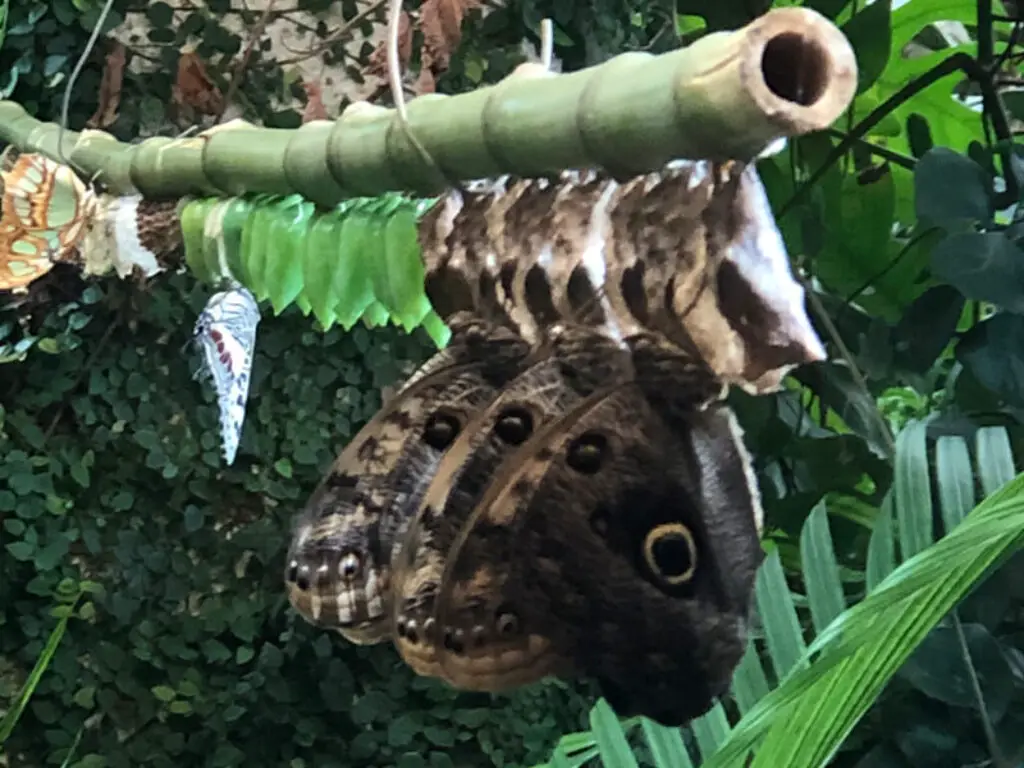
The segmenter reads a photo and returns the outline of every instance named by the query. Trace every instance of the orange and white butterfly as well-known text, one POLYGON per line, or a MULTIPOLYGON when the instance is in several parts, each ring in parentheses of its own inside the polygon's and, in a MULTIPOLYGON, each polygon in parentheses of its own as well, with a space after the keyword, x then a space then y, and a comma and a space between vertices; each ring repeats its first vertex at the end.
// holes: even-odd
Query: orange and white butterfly
POLYGON ((48 272, 55 262, 66 259, 77 248, 96 209, 97 197, 71 168, 36 153, 19 154, 10 147, 0 158, 0 173, 3 183, 2 199, 0 203, 0 290, 24 291, 27 285, 48 272))

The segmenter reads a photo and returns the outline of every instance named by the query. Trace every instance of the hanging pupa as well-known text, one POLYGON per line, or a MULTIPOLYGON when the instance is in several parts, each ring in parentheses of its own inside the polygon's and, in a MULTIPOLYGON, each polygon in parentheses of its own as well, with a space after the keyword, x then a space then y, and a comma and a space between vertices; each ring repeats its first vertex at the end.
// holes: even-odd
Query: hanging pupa
POLYGON ((221 430, 223 454, 227 464, 231 465, 235 458, 244 421, 255 345, 256 330, 261 316, 253 293, 235 282, 228 289, 212 295, 198 319, 194 331, 195 337, 203 352, 206 370, 212 378, 217 396, 221 430))

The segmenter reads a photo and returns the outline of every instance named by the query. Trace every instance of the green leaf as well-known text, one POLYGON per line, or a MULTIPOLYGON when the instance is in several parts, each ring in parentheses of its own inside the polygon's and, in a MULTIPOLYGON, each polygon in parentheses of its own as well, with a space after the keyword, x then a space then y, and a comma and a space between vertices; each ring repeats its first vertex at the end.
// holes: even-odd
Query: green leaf
POLYGON ((889 58, 892 34, 889 2, 876 2, 868 5, 845 24, 841 28, 853 47, 857 59, 858 75, 858 93, 865 91, 875 83, 885 69, 889 58))
POLYGON ((967 298, 991 302, 1013 312, 1024 313, 1024 252, 1001 232, 983 233, 955 233, 939 243, 932 255, 932 267, 936 275, 957 288, 967 298))
POLYGON ((648 719, 644 718, 641 723, 645 738, 649 745, 656 768, 692 768, 693 764, 678 728, 668 728, 648 719))
MULTIPOLYGON (((928 634, 899 670, 899 676, 929 697, 955 707, 973 709, 977 702, 970 672, 966 664, 956 626, 939 626, 928 634)), ((974 671, 980 684, 989 718, 997 722, 1005 713, 1013 693, 1013 672, 998 642, 985 627, 978 624, 964 624, 963 630, 974 671)))
POLYGON ((941 436, 936 443, 936 475, 938 482, 938 491, 945 532, 947 533, 960 524, 975 504, 974 479, 968 448, 965 441, 958 436, 941 436))
POLYGON ((6 549, 16 560, 23 561, 31 560, 36 550, 35 545, 26 541, 17 541, 6 545, 6 549))
POLYGON ((756 586, 756 599, 758 610, 764 627, 765 637, 775 671, 780 678, 789 673, 804 653, 805 644, 797 615, 786 581, 784 572, 777 549, 772 549, 758 572, 756 586))
POLYGON ((896 568, 895 555, 895 544, 893 534, 893 505, 891 494, 883 503, 875 522, 868 548, 866 574, 866 583, 869 590, 873 589, 887 577, 896 568))
POLYGON ((400 748, 405 747, 412 743, 413 739, 421 729, 416 717, 411 714, 406 713, 392 719, 388 725, 387 734, 388 744, 393 747, 400 748))
POLYGON ((159 685, 151 688, 151 693, 160 701, 165 702, 169 702, 176 698, 177 694, 173 687, 163 685, 159 685))
POLYGON ((926 291, 909 306, 893 332, 892 337, 895 359, 900 370, 923 374, 929 370, 954 336, 965 305, 964 297, 950 286, 936 286, 926 291))
POLYGON ((1024 407, 1024 317, 1006 313, 999 313, 976 326, 962 338, 957 348, 957 356, 971 371, 981 384, 1018 407, 1024 407))
POLYGON ((591 731, 606 764, 615 766, 619 768, 638 768, 638 764, 626 739, 625 733, 619 720, 607 702, 602 697, 590 711, 590 719, 591 731))
POLYGON ((805 522, 800 540, 801 561, 808 601, 814 626, 819 632, 828 626, 845 608, 845 601, 829 525, 825 503, 818 503, 805 522))
POLYGON ((939 146, 927 152, 917 164, 914 175, 915 205, 918 218, 951 231, 978 222, 986 223, 991 220, 993 210, 991 181, 985 170, 973 160, 946 147, 939 146))
POLYGON ((897 455, 894 479, 893 493, 901 554, 904 560, 926 549, 934 540, 933 522, 931 512, 931 487, 926 438, 927 426, 920 422, 910 422, 897 437, 897 455))

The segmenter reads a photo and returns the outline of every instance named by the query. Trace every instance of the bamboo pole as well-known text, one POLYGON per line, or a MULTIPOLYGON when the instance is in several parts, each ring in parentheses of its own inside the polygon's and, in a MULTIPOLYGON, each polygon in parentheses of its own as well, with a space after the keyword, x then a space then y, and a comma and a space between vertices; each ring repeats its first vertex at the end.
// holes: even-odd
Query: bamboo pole
MULTIPOLYGON (((776 140, 827 128, 847 107, 855 94, 857 73, 854 52, 843 34, 825 17, 807 8, 774 9, 739 31, 710 34, 686 48, 663 54, 626 53, 598 66, 565 75, 543 74, 527 69, 495 85, 457 96, 430 95, 414 99, 408 106, 408 127, 431 157, 426 161, 410 139, 394 110, 355 104, 332 123, 317 122, 293 131, 253 127, 238 120, 200 136, 182 139, 153 138, 127 147, 101 131, 64 132, 64 153, 85 175, 95 176, 114 194, 140 192, 147 198, 173 198, 190 194, 299 193, 323 206, 333 206, 348 196, 374 196, 393 190, 431 196, 441 191, 443 180, 468 180, 500 175, 539 176, 567 168, 600 167, 622 177, 658 170, 672 158, 750 160, 776 140)), ((0 100, 0 139, 57 159, 58 126, 37 121, 12 102, 0 100)))

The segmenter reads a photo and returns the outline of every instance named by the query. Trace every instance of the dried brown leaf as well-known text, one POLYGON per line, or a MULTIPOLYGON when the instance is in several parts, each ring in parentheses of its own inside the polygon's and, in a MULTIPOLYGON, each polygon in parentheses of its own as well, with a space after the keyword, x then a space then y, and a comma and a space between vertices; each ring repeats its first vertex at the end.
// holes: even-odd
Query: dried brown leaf
POLYGON ((420 10, 420 26, 424 36, 422 57, 425 68, 427 64, 436 73, 441 73, 448 68, 451 56, 461 41, 461 26, 466 12, 480 4, 479 0, 425 0, 420 10))
POLYGON ((323 92, 322 87, 319 82, 311 80, 303 80, 302 84, 307 96, 307 101, 302 116, 302 122, 305 123, 315 120, 327 120, 329 117, 325 106, 323 102, 323 92))
POLYGON ((117 118, 126 59, 126 49, 122 43, 116 40, 111 43, 110 50, 107 54, 99 90, 99 97, 97 109, 86 123, 87 128, 102 129, 107 128, 115 122, 117 118))
MULTIPOLYGON (((403 11, 399 19, 398 46, 399 61, 403 72, 408 66, 412 52, 412 28, 409 15, 403 11)), ((366 68, 366 74, 382 77, 386 77, 388 73, 387 50, 387 40, 383 40, 376 48, 369 57, 366 68)))
POLYGON ((186 113, 190 111, 208 115, 220 115, 224 104, 224 97, 208 74, 204 63, 195 51, 185 51, 179 57, 176 80, 172 88, 172 99, 186 113))
POLYGON ((413 93, 417 96, 435 92, 436 88, 436 80, 432 71, 427 67, 421 67, 418 77, 412 86, 413 93))

